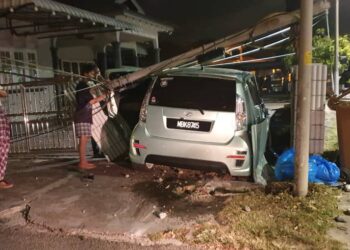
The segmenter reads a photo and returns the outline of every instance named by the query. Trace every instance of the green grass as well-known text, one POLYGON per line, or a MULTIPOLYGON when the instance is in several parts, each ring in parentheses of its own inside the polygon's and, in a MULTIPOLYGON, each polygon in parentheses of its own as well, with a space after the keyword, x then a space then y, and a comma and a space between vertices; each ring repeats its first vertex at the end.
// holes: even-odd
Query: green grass
POLYGON ((276 193, 276 190, 268 194, 261 190, 234 196, 216 216, 217 223, 205 223, 199 224, 188 232, 192 235, 177 237, 190 244, 199 244, 212 245, 220 248, 239 249, 243 248, 254 249, 342 249, 342 244, 328 238, 327 231, 333 226, 333 219, 339 211, 337 209, 337 197, 339 194, 339 190, 320 185, 311 185, 308 196, 303 198, 293 196, 290 192, 290 185, 286 185, 287 189, 282 186, 276 193), (247 212, 242 209, 247 205, 252 210, 247 212))

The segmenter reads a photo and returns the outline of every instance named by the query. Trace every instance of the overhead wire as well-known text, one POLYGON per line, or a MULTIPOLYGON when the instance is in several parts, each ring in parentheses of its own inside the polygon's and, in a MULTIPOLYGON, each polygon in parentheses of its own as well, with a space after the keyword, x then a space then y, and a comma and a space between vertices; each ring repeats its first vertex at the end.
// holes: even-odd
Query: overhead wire
MULTIPOLYGON (((250 36, 253 37, 255 29, 257 26, 266 21, 277 16, 284 15, 287 13, 283 12, 281 13, 276 13, 265 18, 260 20, 255 26, 246 29, 242 31, 226 37, 222 39, 217 41, 218 43, 215 42, 202 46, 203 50, 203 53, 217 47, 217 44, 226 40, 235 38, 242 34, 246 32, 250 32, 250 36)), ((255 42, 262 41, 275 36, 290 31, 290 26, 281 30, 268 35, 266 37, 262 37, 250 42, 246 43, 246 45, 250 45, 255 42)), ((50 67, 45 66, 41 66, 42 68, 41 70, 46 68, 51 72, 55 73, 66 74, 72 77, 84 78, 84 76, 79 75, 70 73, 60 70, 55 69, 55 70, 50 67)), ((149 73, 154 74, 162 70, 166 69, 175 62, 175 58, 174 60, 170 60, 167 64, 161 64, 149 73)), ((100 82, 95 79, 96 86, 92 86, 81 90, 78 91, 81 91, 88 89, 96 88, 100 86, 105 86, 105 82, 100 82)), ((268 48, 280 43, 284 42, 289 39, 289 37, 276 42, 269 45, 266 45, 263 47, 268 48)), ((20 63, 24 63, 26 66, 31 65, 35 70, 39 69, 37 64, 20 61, 20 63)), ((0 60, 1 64, 4 64, 5 61, 10 59, 12 61, 18 62, 18 60, 14 60, 7 57, 1 57, 0 60)), ((184 61, 189 60, 195 56, 193 55, 189 55, 181 59, 184 61)), ((66 96, 65 92, 64 94, 59 94, 54 96, 52 102, 56 100, 57 97, 66 96)), ((191 65, 197 62, 196 60, 191 62, 186 62, 184 65, 191 65)), ((276 58, 278 57, 291 55, 294 53, 288 53, 290 54, 276 56, 271 58, 276 58)), ((122 78, 126 78, 127 82, 129 83, 128 75, 119 77, 122 78)), ((231 63, 224 63, 226 64, 209 65, 212 66, 227 65, 231 63)), ((10 64, 16 68, 20 68, 20 65, 14 65, 10 64)), ((256 59, 250 61, 267 60, 266 59, 256 59)), ((181 64, 177 67, 184 67, 181 64)), ((73 91, 73 93, 79 92, 77 91, 73 91)), ((258 48, 257 51, 262 50, 258 48)), ((249 54, 249 52, 244 52, 249 54)), ((232 50, 235 48, 231 48, 232 50)), ((251 53, 255 52, 250 52, 251 53)))

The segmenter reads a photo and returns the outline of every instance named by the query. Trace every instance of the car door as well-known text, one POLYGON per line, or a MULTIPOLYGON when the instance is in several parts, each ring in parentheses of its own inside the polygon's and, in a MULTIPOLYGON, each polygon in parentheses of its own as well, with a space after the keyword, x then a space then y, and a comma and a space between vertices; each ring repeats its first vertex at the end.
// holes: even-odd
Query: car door
POLYGON ((253 111, 252 109, 253 117, 251 127, 251 131, 252 153, 253 157, 252 162, 253 176, 255 181, 262 184, 266 184, 266 180, 263 176, 263 170, 267 162, 264 155, 268 134, 269 122, 264 104, 260 97, 255 79, 252 75, 246 78, 246 83, 249 90, 250 97, 253 104, 253 111))

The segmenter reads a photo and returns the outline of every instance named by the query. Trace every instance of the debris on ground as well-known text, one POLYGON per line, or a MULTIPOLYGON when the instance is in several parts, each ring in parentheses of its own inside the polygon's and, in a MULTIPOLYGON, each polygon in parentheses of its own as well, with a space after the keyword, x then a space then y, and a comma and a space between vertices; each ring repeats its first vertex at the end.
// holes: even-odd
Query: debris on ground
POLYGON ((95 177, 93 173, 82 173, 81 180, 82 181, 87 181, 91 182, 93 181, 95 177))
POLYGON ((195 185, 187 185, 183 187, 183 190, 186 192, 190 193, 194 191, 195 191, 196 187, 195 185))
POLYGON ((251 212, 251 208, 248 206, 244 206, 243 209, 245 212, 251 212))
POLYGON ((152 169, 154 166, 155 165, 151 163, 147 163, 145 164, 148 169, 152 169))
POLYGON ((350 209, 348 209, 344 211, 344 215, 350 216, 350 209))
POLYGON ((346 220, 341 216, 337 216, 333 219, 337 222, 342 223, 346 223, 346 220))
POLYGON ((158 218, 162 220, 166 218, 167 217, 167 213, 163 212, 156 211, 155 213, 154 211, 154 215, 158 217, 158 218))
POLYGON ((173 191, 176 195, 181 196, 184 192, 183 188, 179 186, 180 187, 176 187, 173 191))
POLYGON ((215 194, 216 192, 227 193, 244 193, 257 189, 261 188, 261 186, 257 184, 248 182, 235 181, 223 180, 216 178, 215 178, 204 185, 204 189, 206 189, 208 193, 215 194))

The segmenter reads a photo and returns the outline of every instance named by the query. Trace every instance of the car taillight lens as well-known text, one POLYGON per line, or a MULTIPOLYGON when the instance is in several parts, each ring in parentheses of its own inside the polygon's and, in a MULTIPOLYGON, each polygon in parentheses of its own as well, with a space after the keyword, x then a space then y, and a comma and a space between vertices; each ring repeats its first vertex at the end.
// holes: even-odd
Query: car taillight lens
POLYGON ((142 122, 146 122, 147 115, 146 102, 147 104, 146 98, 147 97, 145 97, 142 103, 141 110, 140 108, 139 120, 142 122))
POLYGON ((146 122, 147 116, 147 104, 149 100, 151 92, 151 88, 147 91, 142 103, 139 116, 139 120, 142 122, 146 122))
POLYGON ((238 131, 246 129, 247 123, 247 117, 245 104, 244 99, 237 95, 236 100, 236 130, 238 131))

